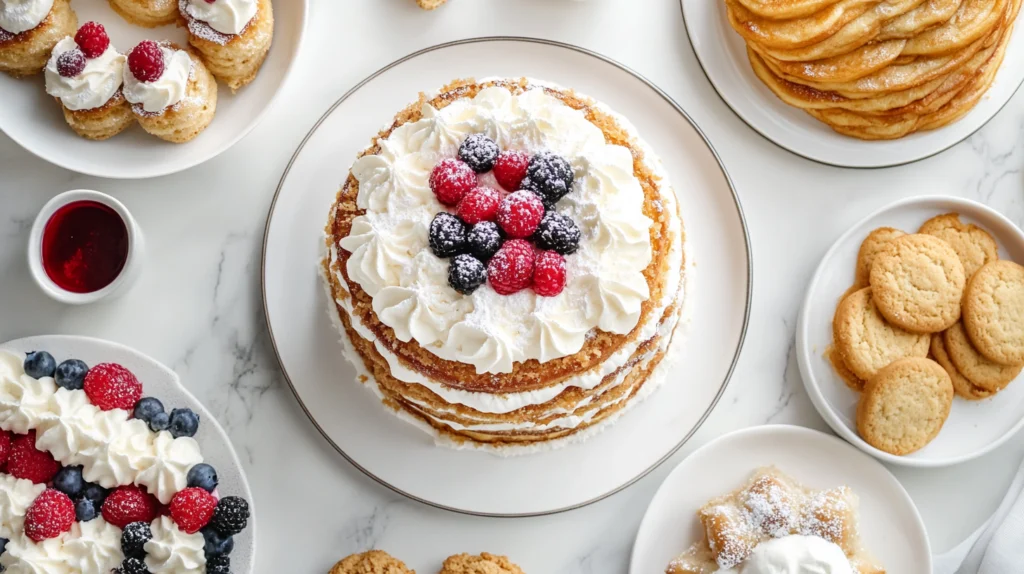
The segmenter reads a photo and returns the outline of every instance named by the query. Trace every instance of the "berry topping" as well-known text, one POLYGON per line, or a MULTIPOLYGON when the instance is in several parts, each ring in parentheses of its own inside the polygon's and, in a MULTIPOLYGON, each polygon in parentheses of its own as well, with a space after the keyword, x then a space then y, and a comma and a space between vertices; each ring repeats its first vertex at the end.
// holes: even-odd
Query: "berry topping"
POLYGON ((118 408, 131 411, 142 395, 142 385, 134 375, 129 370, 122 366, 114 363, 102 363, 95 366, 86 374, 83 385, 85 392, 92 403, 103 410, 110 410, 118 408))
POLYGON ((81 493, 81 497, 93 501, 98 508, 105 502, 110 493, 109 490, 95 483, 87 483, 81 493))
POLYGON ((75 518, 75 510, 73 502, 66 494, 53 489, 47 489, 36 498, 26 511, 24 529, 27 536, 32 540, 36 542, 56 537, 70 530, 75 518))
POLYGON ((58 74, 62 77, 71 78, 76 76, 84 71, 87 63, 85 55, 79 49, 71 49, 60 54, 57 59, 56 64, 58 74))
POLYGON ((142 82, 152 82, 157 80, 163 75, 164 69, 164 60, 163 53, 160 47, 157 43, 150 40, 144 40, 137 45, 130 53, 128 57, 128 66, 130 71, 135 78, 142 82))
POLYGON ((76 520, 80 522, 88 522, 95 519, 98 515, 96 503, 88 498, 80 498, 75 501, 75 510, 76 520))
POLYGON ((451 206, 457 205, 464 195, 477 186, 477 177, 471 168, 465 163, 456 159, 444 159, 433 168, 429 180, 429 186, 439 201, 443 204, 451 206))
POLYGON ((228 496, 221 499, 218 503, 210 524, 213 528, 223 536, 232 536, 237 534, 246 528, 250 513, 249 505, 245 499, 235 496, 228 496))
POLYGON ((233 551, 234 543, 232 536, 224 536, 211 527, 206 527, 201 530, 204 540, 204 553, 207 559, 217 556, 229 555, 233 551))
POLYGON ((82 475, 82 466, 69 466, 61 469, 53 478, 53 488, 54 488, 64 493, 73 499, 79 496, 85 485, 82 475))
POLYGON ((199 422, 199 416, 190 409, 186 408, 173 409, 170 415, 170 420, 168 430, 174 438, 187 437, 193 437, 198 432, 199 422))
POLYGON ((196 487, 189 487, 175 494, 170 503, 170 515, 180 529, 185 532, 191 534, 197 532, 207 525, 213 516, 218 503, 216 498, 204 489, 196 487))
POLYGON ((151 574, 143 559, 138 557, 127 557, 122 563, 120 570, 119 570, 121 574, 151 574))
POLYGON ((218 487, 218 477, 215 469, 209 464, 201 463, 192 467, 187 474, 187 485, 190 487, 198 487, 212 493, 218 487))
POLYGON ((458 156, 464 162, 476 173, 484 173, 489 171, 494 167, 495 162, 499 155, 499 147, 492 139, 483 134, 472 134, 464 140, 459 149, 458 156))
POLYGON ((487 268, 482 262, 471 255, 465 254, 461 254, 454 257, 450 263, 448 273, 448 282, 451 287, 457 291, 464 294, 469 295, 485 282, 487 277, 487 268))
POLYGON ((161 401, 153 397, 144 397, 135 404, 133 411, 133 417, 144 422, 149 423, 157 414, 165 412, 164 407, 161 401))
POLYGON ((207 560, 206 569, 207 574, 230 574, 230 559, 228 555, 213 556, 207 560))
POLYGON ((60 466, 48 452, 37 450, 35 444, 35 431, 31 431, 26 435, 17 436, 13 441, 7 464, 7 472, 14 477, 29 480, 37 484, 44 484, 50 482, 60 469, 60 466))
POLYGON ((468 225, 474 225, 483 221, 490 221, 495 219, 501 199, 501 194, 496 190, 489 187, 477 187, 466 194, 459 203, 456 211, 458 216, 468 225))
POLYGON ((152 539, 152 532, 149 524, 145 522, 134 522, 129 524, 123 529, 121 537, 121 545, 122 553, 127 557, 144 558, 146 553, 144 547, 145 543, 152 539))
POLYGON ((148 423, 149 428, 154 432, 164 431, 168 429, 170 425, 170 416, 164 411, 153 416, 148 423))
POLYGON ((12 434, 6 431, 0 430, 0 469, 3 469, 4 465, 6 464, 11 452, 12 442, 12 434))
POLYGON ((429 244, 434 254, 441 258, 447 258, 464 252, 466 247, 466 225, 456 216, 446 212, 439 212, 432 221, 429 230, 429 244))
POLYGON ((109 494, 103 503, 101 511, 104 519, 108 522, 122 529, 134 522, 144 522, 149 523, 157 517, 157 502, 153 497, 138 487, 133 485, 119 487, 109 494))
POLYGON ((55 381, 57 385, 68 390, 82 390, 85 377, 89 369, 86 363, 77 359, 69 359, 59 364, 56 369, 55 374, 55 381))
POLYGON ((56 363, 52 355, 44 351, 34 351, 27 354, 23 366, 26 374, 36 379, 53 376, 56 368, 56 363))
POLYGON ((490 261, 487 270, 489 281, 493 289, 498 293, 504 295, 512 294, 530 286, 533 277, 534 269, 535 251, 532 245, 528 241, 521 239, 511 239, 506 241, 490 261))
POLYGON ((550 152, 542 152, 532 157, 529 162, 526 176, 521 184, 522 188, 538 193, 546 206, 552 206, 560 199, 569 193, 574 179, 572 168, 566 159, 550 152))
POLYGON ((100 56, 106 51, 110 44, 109 38, 103 26, 96 22, 87 22, 77 32, 74 39, 84 55, 88 58, 95 58, 100 56))
POLYGON ((503 231, 511 238, 526 238, 533 234, 544 215, 545 210, 540 198, 534 193, 524 190, 520 190, 505 197, 498 208, 497 220, 503 231))
POLYGON ((578 248, 581 232, 572 219, 562 214, 550 210, 545 214, 533 236, 533 240, 538 248, 544 250, 551 250, 563 255, 568 255, 575 252, 578 248))
POLYGON ((493 174, 498 183, 505 189, 509 191, 515 191, 519 190, 522 181, 526 175, 528 166, 530 161, 530 155, 525 152, 517 150, 505 150, 499 154, 493 168, 493 174))
POLYGON ((536 258, 533 281, 533 289, 538 295, 552 297, 561 293, 564 288, 566 280, 565 262, 563 256, 553 251, 540 251, 536 258))
POLYGON ((468 248, 469 253, 479 260, 485 263, 491 259, 501 246, 503 242, 503 238, 499 226, 495 223, 491 221, 486 221, 474 225, 467 236, 468 248))
POLYGON ((6 544, 7 544, 9 540, 5 538, 0 538, 0 555, 1 555, 5 552, 6 544))

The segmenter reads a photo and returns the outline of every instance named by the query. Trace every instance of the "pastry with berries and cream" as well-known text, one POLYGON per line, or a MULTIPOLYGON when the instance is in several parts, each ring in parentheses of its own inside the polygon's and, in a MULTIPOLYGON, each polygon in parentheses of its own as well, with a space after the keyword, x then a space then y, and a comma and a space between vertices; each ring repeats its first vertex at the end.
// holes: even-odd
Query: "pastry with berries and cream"
POLYGON ((169 142, 184 143, 192 140, 208 127, 214 118, 217 102, 217 86, 214 77, 194 52, 169 43, 158 43, 147 40, 140 43, 129 53, 124 73, 124 93, 140 125, 149 133, 169 142))
POLYGON ((177 0, 109 0, 110 7, 131 24, 144 27, 151 28, 172 24, 176 22, 178 17, 177 8, 177 0))
POLYGON ((103 26, 93 21, 82 26, 74 37, 66 37, 57 44, 45 69, 46 90, 62 107, 65 119, 71 128, 82 137, 94 140, 104 140, 120 133, 136 122, 130 105, 125 98, 121 89, 126 58, 113 47, 103 26))
POLYGON ((322 268, 332 303, 330 313, 340 327, 345 351, 364 381, 388 407, 450 447, 485 447, 503 454, 515 454, 588 438, 652 392, 663 379, 669 360, 663 363, 684 307, 684 234, 676 197, 661 163, 628 122, 598 102, 570 90, 528 79, 460 80, 406 107, 357 159, 329 214, 322 268))
POLYGON ((255 78, 263 63, 273 41, 274 23, 272 0, 180 0, 179 9, 189 31, 189 43, 200 55, 214 76, 226 84, 234 92, 248 84, 255 78))
POLYGON ((70 0, 0 0, 0 71, 16 77, 30 76, 41 72, 46 65, 54 48, 63 38, 73 35, 78 26, 77 16, 70 4, 70 0))

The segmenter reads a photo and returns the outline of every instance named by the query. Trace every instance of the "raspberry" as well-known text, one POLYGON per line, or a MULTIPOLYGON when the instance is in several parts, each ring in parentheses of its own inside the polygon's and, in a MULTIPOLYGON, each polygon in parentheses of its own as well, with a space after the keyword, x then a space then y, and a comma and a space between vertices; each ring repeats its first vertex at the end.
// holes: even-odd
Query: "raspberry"
POLYGON ((119 487, 109 494, 102 506, 102 516, 108 522, 122 529, 134 522, 142 522, 149 523, 157 517, 157 504, 154 498, 137 486, 129 485, 119 487))
POLYGON ((95 58, 100 56, 106 51, 110 44, 109 38, 103 26, 96 22, 88 22, 79 29, 74 38, 76 43, 87 58, 95 58))
POLYGON ((473 170, 465 163, 456 159, 444 159, 433 168, 429 180, 429 184, 431 189, 441 203, 447 205, 455 205, 471 190, 477 186, 477 177, 473 170))
POLYGON ((497 217, 498 223, 508 236, 512 238, 526 238, 533 234, 543 217, 545 212, 544 206, 540 198, 534 193, 520 189, 504 198, 499 206, 497 217))
POLYGON ((129 69, 135 78, 142 82, 152 82, 160 78, 164 71, 164 61, 162 51, 157 43, 150 40, 144 40, 137 45, 131 52, 128 57, 128 63, 129 69))
POLYGON ((72 49, 62 53, 57 59, 56 65, 58 73, 61 77, 69 78, 74 77, 81 73, 86 68, 86 59, 83 53, 77 49, 72 49))
POLYGON ((26 511, 24 529, 27 536, 32 540, 36 542, 55 537, 70 530, 75 519, 75 511, 73 502, 67 495, 54 489, 47 489, 36 498, 26 511))
POLYGON ((12 434, 6 431, 0 430, 0 470, 3 469, 11 453, 12 441, 12 434))
POLYGON ((180 529, 189 534, 197 532, 207 525, 213 516, 217 505, 217 499, 204 489, 197 487, 189 487, 175 494, 170 503, 170 515, 180 529))
POLYGON ((486 173, 492 169, 499 154, 499 147, 492 139, 485 135, 477 133, 469 135, 460 146, 458 154, 460 159, 466 163, 471 169, 477 173, 486 173))
POLYGON ((521 239, 510 239, 501 247, 488 264, 487 273, 490 284, 497 293, 504 295, 509 295, 530 286, 534 272, 535 251, 532 245, 528 241, 521 239))
POLYGON ((17 436, 12 442, 7 465, 7 473, 18 478, 29 480, 37 484, 44 484, 50 482, 60 469, 60 466, 48 452, 38 450, 35 445, 36 436, 35 431, 31 431, 26 435, 17 436))
POLYGON ((459 203, 456 211, 458 216, 468 225, 474 225, 483 221, 491 221, 495 219, 501 199, 501 194, 495 189, 488 187, 477 187, 466 194, 459 203))
POLYGON ((523 179, 526 175, 528 166, 530 161, 530 156, 526 152, 515 150, 506 150, 499 154, 493 168, 493 174, 498 183, 505 189, 509 191, 516 191, 520 189, 520 185, 523 179))
POLYGON ((552 297, 561 293, 565 286, 566 278, 565 262, 563 256, 553 251, 541 251, 536 258, 533 282, 533 289, 538 295, 552 297))
POLYGON ((134 375, 129 370, 122 366, 114 363, 101 363, 92 368, 87 374, 84 380, 84 389, 91 402, 102 410, 110 410, 118 408, 131 411, 135 405, 142 397, 142 385, 134 375))

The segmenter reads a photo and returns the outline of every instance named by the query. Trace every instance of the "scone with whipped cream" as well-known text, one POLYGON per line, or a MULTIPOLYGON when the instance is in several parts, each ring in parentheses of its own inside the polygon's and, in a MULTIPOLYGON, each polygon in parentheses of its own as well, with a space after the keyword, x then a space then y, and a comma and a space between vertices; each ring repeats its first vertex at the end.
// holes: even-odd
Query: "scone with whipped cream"
POLYGON ((191 51, 170 43, 158 43, 147 40, 137 45, 128 56, 124 74, 124 93, 140 125, 149 133, 171 143, 184 143, 192 140, 208 127, 215 115, 218 95, 216 81, 199 57, 191 51))
POLYGON ((402 418, 433 434, 438 443, 454 447, 484 447, 502 454, 519 454, 588 438, 652 392, 664 378, 668 362, 662 364, 682 313, 684 294, 684 232, 675 194, 660 161, 627 120, 590 98, 564 88, 530 79, 459 80, 408 106, 361 152, 329 213, 322 270, 329 290, 330 314, 340 328, 345 354, 357 368, 359 379, 402 418))
POLYGON ((177 0, 109 0, 110 6, 127 21, 132 24, 149 28, 157 27, 175 23, 177 19, 177 0))
POLYGON ((77 17, 68 0, 0 0, 0 71, 16 77, 29 76, 41 72, 46 65, 55 46, 64 38, 74 34, 78 26, 77 17))
POLYGON ((200 55, 214 76, 226 84, 234 92, 251 82, 257 76, 273 41, 274 23, 272 0, 180 0, 179 9, 189 31, 189 43, 200 55))
POLYGON ((74 37, 66 37, 56 45, 45 70, 46 91, 62 106, 65 119, 71 128, 82 137, 94 140, 104 140, 120 133, 136 122, 130 105, 125 98, 121 89, 126 58, 112 46, 103 26, 93 21, 82 26, 74 37))

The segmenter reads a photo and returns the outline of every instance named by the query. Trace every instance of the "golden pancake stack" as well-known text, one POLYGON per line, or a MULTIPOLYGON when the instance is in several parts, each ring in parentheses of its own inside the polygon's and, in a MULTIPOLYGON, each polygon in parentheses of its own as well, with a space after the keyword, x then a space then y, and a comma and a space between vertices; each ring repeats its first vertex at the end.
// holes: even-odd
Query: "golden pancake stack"
POLYGON ((840 133, 866 140, 896 139, 918 131, 938 128, 958 120, 973 108, 992 83, 1005 53, 1022 0, 725 0, 731 26, 744 38, 753 72, 784 102, 802 109, 840 133))

